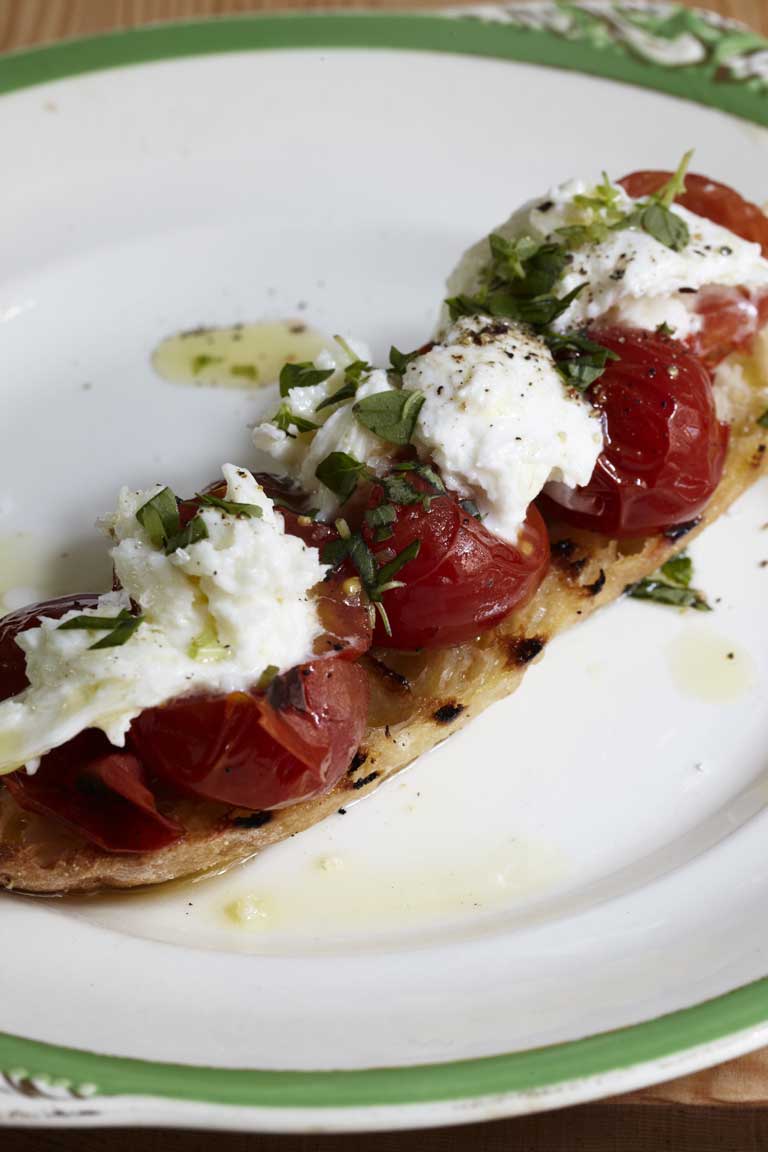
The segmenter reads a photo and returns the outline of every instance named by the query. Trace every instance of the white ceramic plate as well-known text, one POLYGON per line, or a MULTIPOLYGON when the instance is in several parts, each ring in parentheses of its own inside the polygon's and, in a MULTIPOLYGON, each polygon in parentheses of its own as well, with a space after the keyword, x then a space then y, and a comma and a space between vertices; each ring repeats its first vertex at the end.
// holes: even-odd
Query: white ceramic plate
MULTIPOLYGON (((630 1088, 729 1057, 768 1041, 766 804, 766 629, 767 489, 763 481, 693 548, 699 582, 717 605, 711 617, 623 601, 555 643, 518 692, 373 797, 224 878, 147 897, 68 902, 5 896, 0 902, 0 1119, 13 1123, 145 1123, 283 1130, 365 1128, 455 1122, 550 1107, 630 1088), (238 927, 227 910, 240 899, 253 915, 238 927)), ((381 359, 392 342, 408 349, 428 336, 447 271, 463 248, 526 197, 571 174, 673 165, 686 148, 697 147, 696 166, 760 200, 768 194, 764 44, 730 28, 659 6, 620 13, 590 2, 568 13, 541 6, 522 28, 514 9, 483 11, 484 20, 393 16, 291 17, 155 29, 0 61, 0 209, 0 520, 1 590, 10 600, 103 585, 108 573, 94 522, 124 481, 140 486, 161 478, 182 492, 207 481, 224 458, 250 463, 246 426, 260 410, 257 392, 176 387, 155 377, 148 358, 159 339, 183 327, 300 314, 324 329, 367 336, 381 359), (741 116, 683 101, 657 89, 686 93, 741 116), (646 90, 604 78, 621 73, 646 90)))

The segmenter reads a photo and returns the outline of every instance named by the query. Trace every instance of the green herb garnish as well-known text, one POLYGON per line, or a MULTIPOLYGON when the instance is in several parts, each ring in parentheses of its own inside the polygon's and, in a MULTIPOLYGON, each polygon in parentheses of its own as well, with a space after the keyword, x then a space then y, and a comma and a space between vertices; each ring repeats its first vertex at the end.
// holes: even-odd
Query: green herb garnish
POLYGON ((390 363, 392 371, 402 376, 408 366, 420 353, 418 349, 409 353, 401 353, 395 346, 391 346, 390 351, 390 363))
POLYGON ((337 451, 331 453, 320 462, 315 471, 316 477, 339 498, 341 504, 349 499, 355 490, 359 481, 368 475, 368 466, 346 453, 337 451))
POLYGON ((258 680, 256 686, 257 690, 263 691, 267 689, 279 672, 279 666, 269 664, 264 670, 258 680))
POLYGON ((257 505, 226 500, 207 493, 198 494, 197 498, 202 505, 215 508, 237 517, 256 518, 261 518, 263 514, 262 508, 257 505))
POLYGON ((128 640, 143 622, 144 618, 141 614, 133 616, 127 609, 123 609, 115 617, 102 617, 82 615, 73 618, 59 625, 59 630, 77 630, 81 629, 108 632, 102 639, 89 646, 88 650, 97 650, 121 646, 128 640))
POLYGON ((279 381, 280 387, 280 396, 286 397, 291 389, 299 387, 310 387, 323 382, 334 374, 335 369, 317 369, 312 361, 297 363, 286 363, 280 373, 279 381))
POLYGON ((358 421, 386 442, 400 446, 404 446, 410 443, 418 415, 425 398, 422 392, 406 389, 377 393, 355 403, 353 411, 358 421))
POLYGON ((178 533, 168 539, 165 544, 165 555, 170 555, 180 549, 184 549, 203 540, 208 538, 208 531, 205 523, 201 516, 195 515, 178 533))
POLYGON ((767 408, 757 420, 758 425, 763 428, 768 428, 768 410, 767 408))
POLYGON ((616 361, 620 359, 619 355, 580 333, 572 333, 562 336, 555 333, 547 333, 546 339, 557 366, 567 383, 581 391, 585 390, 597 380, 605 371, 608 361, 616 361))
POLYGON ((701 593, 690 586, 693 578, 693 565, 691 560, 684 552, 668 560, 660 569, 649 577, 627 587, 626 594, 633 598, 652 601, 659 604, 693 609, 699 611, 711 611, 711 607, 701 593))
POLYGON ((167 540, 179 532, 180 528, 180 518, 177 497, 169 487, 165 487, 137 510, 136 518, 145 530, 152 544, 157 548, 164 547, 167 540))
POLYGON ((318 425, 308 420, 293 413, 286 404, 282 404, 271 421, 277 428, 285 432, 289 437, 293 438, 304 433, 317 430, 318 425), (295 433, 291 432, 292 426, 296 429, 295 433))

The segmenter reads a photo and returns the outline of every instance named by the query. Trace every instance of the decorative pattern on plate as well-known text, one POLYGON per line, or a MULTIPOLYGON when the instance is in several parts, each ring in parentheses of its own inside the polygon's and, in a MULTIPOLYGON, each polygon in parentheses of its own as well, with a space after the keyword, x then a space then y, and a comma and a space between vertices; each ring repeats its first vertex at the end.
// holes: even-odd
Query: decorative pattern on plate
POLYGON ((32 1075, 25 1069, 20 1068, 7 1071, 0 1071, 0 1095, 14 1095, 31 1099, 58 1102, 89 1099, 98 1093, 98 1086, 89 1083, 76 1084, 67 1079, 49 1077, 44 1075, 32 1075))
POLYGON ((470 9, 452 9, 450 14, 457 17, 507 25, 519 29, 553 33, 568 40, 633 55, 644 61, 666 68, 680 69, 693 66, 705 67, 714 81, 725 83, 739 83, 756 92, 768 91, 768 40, 738 22, 704 10, 683 9, 675 4, 637 0, 615 3, 604 0, 581 0, 573 4, 565 0, 534 0, 534 3, 481 4, 470 9))

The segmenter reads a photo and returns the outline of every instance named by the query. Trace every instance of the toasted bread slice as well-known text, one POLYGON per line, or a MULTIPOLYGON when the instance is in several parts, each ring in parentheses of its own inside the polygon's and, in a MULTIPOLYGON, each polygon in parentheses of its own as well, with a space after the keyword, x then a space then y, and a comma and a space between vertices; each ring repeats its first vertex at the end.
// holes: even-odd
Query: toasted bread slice
POLYGON ((171 810, 188 830, 184 838, 166 849, 142 855, 110 855, 53 826, 52 822, 21 812, 5 788, 0 788, 0 886, 30 893, 84 893, 106 888, 132 888, 217 870, 248 859, 269 846, 315 824, 353 799, 361 798, 449 736, 488 705, 515 690, 532 660, 539 658, 551 637, 622 595, 627 585, 649 575, 725 511, 768 467, 768 431, 756 422, 768 404, 768 332, 763 332, 756 357, 742 359, 748 384, 731 397, 732 434, 724 475, 701 520, 683 536, 673 540, 661 534, 638 541, 617 541, 552 525, 553 564, 529 606, 477 640, 453 649, 419 654, 376 652, 363 659, 370 678, 372 703, 367 735, 346 776, 329 794, 276 811, 255 814, 187 800, 177 802, 171 810))

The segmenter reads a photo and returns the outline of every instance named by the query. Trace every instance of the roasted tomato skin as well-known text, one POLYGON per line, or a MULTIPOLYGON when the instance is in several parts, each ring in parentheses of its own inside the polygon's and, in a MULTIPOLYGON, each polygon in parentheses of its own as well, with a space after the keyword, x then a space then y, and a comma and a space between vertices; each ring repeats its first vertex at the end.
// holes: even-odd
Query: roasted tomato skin
MULTIPOLYGON (((549 542, 544 524, 535 506, 530 508, 517 545, 511 545, 491 533, 476 517, 465 511, 456 495, 449 493, 432 497, 428 509, 421 503, 397 506, 392 537, 377 544, 369 527, 364 526, 364 537, 380 565, 388 562, 416 540, 420 542, 419 554, 394 576, 405 587, 384 593, 382 600, 393 633, 389 636, 381 619, 377 618, 373 642, 383 647, 405 650, 450 647, 470 640, 498 624, 515 609, 523 606, 533 595, 546 572, 549 561, 549 542)), ((382 486, 373 486, 368 506, 373 509, 386 500, 382 486)), ((431 489, 416 475, 410 482, 428 496, 431 489)))
POLYGON ((144 763, 161 779, 190 794, 244 808, 265 810, 282 807, 329 790, 347 770, 365 732, 368 707, 368 681, 360 666, 340 659, 322 658, 275 677, 267 692, 238 692, 225 695, 194 695, 143 712, 131 726, 131 743, 144 763))
POLYGON ((158 811, 146 769, 134 755, 114 748, 101 731, 87 730, 42 758, 38 771, 32 777, 22 771, 6 776, 5 782, 10 794, 23 809, 58 820, 103 850, 116 853, 140 853, 159 850, 177 841, 185 832, 181 826, 158 811))
MULTIPOLYGON (((730 187, 699 174, 688 174, 685 178, 686 192, 675 200, 686 209, 728 229, 744 239, 761 245, 763 255, 768 259, 768 219, 759 206, 747 200, 730 187)), ((653 194, 669 181, 673 174, 667 171, 636 171, 618 181, 630 196, 637 199, 653 194)))
MULTIPOLYGON (((700 291, 694 305, 701 318, 701 328, 686 342, 691 350, 711 368, 716 367, 726 356, 735 351, 749 351, 759 330, 768 323, 768 291, 756 292, 743 288, 714 286, 700 291)), ((746 240, 760 245, 764 256, 768 259, 768 219, 759 206, 746 200, 732 188, 701 175, 689 174, 686 178, 686 192, 675 201, 692 212, 726 228, 746 240)), ((641 198, 654 193, 670 179, 672 173, 661 171, 639 171, 626 176, 619 182, 631 197, 641 198)))
POLYGON ((573 490, 561 484, 548 484, 541 505, 558 520, 612 537, 639 537, 660 532, 695 519, 707 504, 722 475, 728 440, 728 428, 717 420, 709 374, 701 362, 676 341, 648 332, 615 328, 595 328, 589 335, 619 356, 590 390, 591 401, 602 411, 605 443, 589 484, 573 490))
MULTIPOLYGON (((37 772, 31 776, 22 770, 0 778, 21 808, 58 820, 105 851, 135 853, 160 849, 180 838, 184 829, 158 811, 145 768, 129 751, 114 748, 100 731, 88 730, 43 757, 37 772)), ((23 691, 27 684, 24 653, 14 640, 19 633, 38 625, 41 617, 58 618, 71 609, 83 610, 95 607, 98 599, 94 594, 46 601, 15 612, 0 621, 0 699, 6 699, 23 691)))

